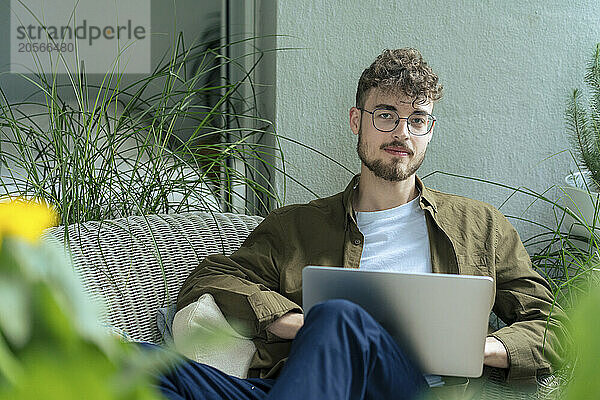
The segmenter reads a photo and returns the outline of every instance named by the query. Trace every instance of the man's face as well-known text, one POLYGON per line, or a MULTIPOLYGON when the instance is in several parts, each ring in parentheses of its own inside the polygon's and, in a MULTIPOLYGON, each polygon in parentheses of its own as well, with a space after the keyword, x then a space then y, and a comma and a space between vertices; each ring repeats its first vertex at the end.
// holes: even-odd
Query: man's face
MULTIPOLYGON (((423 162, 428 144, 433 134, 433 129, 427 134, 423 136, 416 136, 409 133, 406 120, 401 120, 396 128, 390 132, 382 132, 376 129, 373 125, 372 115, 353 107, 350 111, 350 122, 353 132, 359 136, 357 150, 359 156, 362 162, 374 175, 387 181, 396 182, 405 180, 414 174, 423 162)), ((368 111, 383 108, 396 111, 401 118, 405 118, 415 111, 422 111, 431 114, 433 109, 433 104, 430 100, 424 104, 413 104, 414 99, 406 96, 388 93, 374 88, 369 91, 363 108, 368 111)))

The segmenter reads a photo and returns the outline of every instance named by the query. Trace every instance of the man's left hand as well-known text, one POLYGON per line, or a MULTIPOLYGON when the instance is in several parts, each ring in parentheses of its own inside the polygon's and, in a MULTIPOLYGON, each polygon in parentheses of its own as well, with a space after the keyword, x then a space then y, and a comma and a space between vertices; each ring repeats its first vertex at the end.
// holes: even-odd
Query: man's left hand
POLYGON ((492 367, 505 368, 509 368, 508 355, 507 351, 502 342, 495 338, 490 336, 486 337, 484 353, 484 364, 492 367))

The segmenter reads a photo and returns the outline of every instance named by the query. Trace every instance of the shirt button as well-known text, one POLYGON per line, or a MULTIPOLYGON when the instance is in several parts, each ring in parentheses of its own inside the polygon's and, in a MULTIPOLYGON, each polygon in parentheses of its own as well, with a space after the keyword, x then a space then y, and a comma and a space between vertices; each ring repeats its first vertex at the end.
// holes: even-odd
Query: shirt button
POLYGON ((360 239, 354 239, 353 242, 354 245, 360 245, 361 241, 360 239))

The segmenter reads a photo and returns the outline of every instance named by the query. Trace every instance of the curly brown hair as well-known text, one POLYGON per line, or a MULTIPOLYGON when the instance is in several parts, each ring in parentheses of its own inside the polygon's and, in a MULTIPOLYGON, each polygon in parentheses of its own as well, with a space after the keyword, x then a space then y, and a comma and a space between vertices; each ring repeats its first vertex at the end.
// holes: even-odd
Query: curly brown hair
POLYGON ((438 77, 424 60, 420 52, 412 47, 392 50, 385 49, 368 68, 363 71, 359 81, 356 96, 356 107, 364 107, 368 90, 374 87, 396 94, 404 94, 412 98, 436 101, 442 97, 443 86, 438 83, 438 77))

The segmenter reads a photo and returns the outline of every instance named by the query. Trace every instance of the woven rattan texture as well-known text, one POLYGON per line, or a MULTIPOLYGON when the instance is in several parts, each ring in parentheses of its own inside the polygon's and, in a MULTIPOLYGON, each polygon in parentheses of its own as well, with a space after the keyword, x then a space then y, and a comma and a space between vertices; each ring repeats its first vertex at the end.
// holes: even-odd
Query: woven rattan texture
POLYGON ((160 343, 160 335, 156 326, 156 313, 158 308, 175 302, 178 291, 185 279, 205 256, 218 253, 228 255, 237 249, 262 218, 228 213, 198 213, 140 216, 97 222, 89 222, 68 226, 66 233, 64 226, 48 229, 44 236, 46 240, 64 245, 68 243, 74 267, 79 274, 90 297, 105 304, 102 322, 123 330, 134 340, 160 343))

